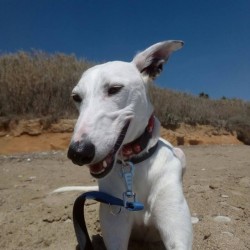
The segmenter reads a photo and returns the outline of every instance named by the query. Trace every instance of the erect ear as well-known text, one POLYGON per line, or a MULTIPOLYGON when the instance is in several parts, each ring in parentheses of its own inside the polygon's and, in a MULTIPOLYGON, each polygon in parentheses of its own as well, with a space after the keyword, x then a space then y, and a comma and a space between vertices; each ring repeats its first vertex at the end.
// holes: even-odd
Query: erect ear
POLYGON ((137 54, 134 58, 132 62, 134 63, 140 72, 148 76, 153 79, 159 75, 163 68, 163 64, 167 61, 171 53, 183 47, 184 43, 185 42, 173 40, 169 40, 167 41, 161 42, 153 45, 145 50, 137 54))

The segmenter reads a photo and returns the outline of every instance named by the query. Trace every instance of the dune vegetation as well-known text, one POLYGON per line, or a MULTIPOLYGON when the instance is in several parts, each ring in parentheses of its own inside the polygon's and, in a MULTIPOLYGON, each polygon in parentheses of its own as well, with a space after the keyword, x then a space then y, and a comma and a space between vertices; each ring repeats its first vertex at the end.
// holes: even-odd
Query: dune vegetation
MULTIPOLYGON (((49 54, 39 51, 26 52, 21 51, 13 54, 2 54, 0 57, 0 128, 7 125, 5 123, 12 119, 24 119, 43 118, 49 123, 61 118, 70 119, 77 117, 77 112, 70 96, 71 91, 83 72, 95 63, 80 59, 73 55, 66 55, 61 53, 49 54)), ((155 111, 163 126, 174 129, 182 123, 190 124, 194 126, 198 124, 212 125, 216 127, 225 128, 230 131, 236 131, 239 139, 250 145, 250 103, 239 99, 230 99, 223 97, 218 100, 211 100, 208 95, 202 92, 199 96, 174 91, 157 87, 155 84, 150 87, 150 96, 155 107, 155 111)))

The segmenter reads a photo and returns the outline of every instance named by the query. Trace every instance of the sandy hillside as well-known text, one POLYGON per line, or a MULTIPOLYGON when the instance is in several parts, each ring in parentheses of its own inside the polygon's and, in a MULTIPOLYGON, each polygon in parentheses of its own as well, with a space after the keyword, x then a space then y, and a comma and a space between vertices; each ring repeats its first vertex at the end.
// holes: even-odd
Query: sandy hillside
MULTIPOLYGON (((48 127, 44 125, 44 121, 41 119, 34 119, 32 120, 21 120, 17 121, 13 120, 7 122, 4 126, 0 127, 0 154, 8 154, 28 152, 34 152, 56 150, 66 150, 69 144, 72 133, 76 120, 72 120, 62 119, 53 124, 48 127)), ((208 125, 200 125, 192 126, 185 124, 181 124, 179 127, 172 130, 161 128, 161 136, 172 143, 174 145, 197 145, 218 144, 241 145, 242 143, 238 140, 235 132, 230 132, 223 129, 215 128, 208 125)))

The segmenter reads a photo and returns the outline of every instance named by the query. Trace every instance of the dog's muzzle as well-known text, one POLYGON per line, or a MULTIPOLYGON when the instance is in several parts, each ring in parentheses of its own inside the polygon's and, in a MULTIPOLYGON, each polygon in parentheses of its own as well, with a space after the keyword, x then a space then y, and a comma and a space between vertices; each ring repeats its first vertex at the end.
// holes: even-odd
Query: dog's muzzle
POLYGON ((95 147, 93 143, 92 145, 92 142, 88 140, 83 140, 85 141, 80 141, 72 142, 69 147, 67 157, 72 160, 73 163, 81 166, 87 164, 89 164, 93 159, 95 155, 95 147))
POLYGON ((95 147, 88 138, 84 138, 82 141, 72 142, 69 147, 68 154, 68 158, 72 160, 73 163, 81 166, 84 165, 88 165, 91 175, 96 178, 101 178, 107 175, 112 169, 114 165, 116 159, 116 155, 119 150, 121 147, 130 123, 130 121, 127 121, 121 131, 114 145, 110 150, 108 154, 103 157, 101 161, 97 162, 93 162, 93 161, 95 154, 95 147))

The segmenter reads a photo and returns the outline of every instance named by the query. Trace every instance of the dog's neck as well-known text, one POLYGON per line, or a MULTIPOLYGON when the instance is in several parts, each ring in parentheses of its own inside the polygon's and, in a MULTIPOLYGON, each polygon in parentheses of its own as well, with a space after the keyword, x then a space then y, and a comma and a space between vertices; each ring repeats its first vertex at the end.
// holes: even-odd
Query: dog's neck
POLYGON ((157 118, 153 115, 150 116, 147 126, 144 131, 143 134, 133 141, 124 145, 123 146, 119 154, 120 158, 123 160, 128 160, 132 158, 139 157, 147 152, 157 144, 159 138, 160 130, 160 123, 157 118))

